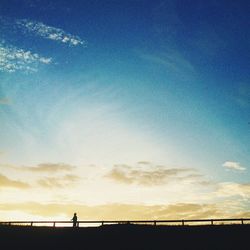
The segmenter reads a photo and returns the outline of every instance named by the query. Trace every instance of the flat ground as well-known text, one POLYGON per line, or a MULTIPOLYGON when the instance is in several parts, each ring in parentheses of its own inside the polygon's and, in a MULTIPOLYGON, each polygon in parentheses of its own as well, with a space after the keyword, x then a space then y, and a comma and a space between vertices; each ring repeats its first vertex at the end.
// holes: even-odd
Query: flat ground
POLYGON ((23 250, 30 249, 71 249, 85 249, 89 250, 102 249, 115 250, 124 249, 129 250, 133 249, 140 250, 155 250, 159 249, 182 250, 192 249, 207 250, 227 250, 234 249, 241 250, 250 249, 250 225, 225 225, 203 226, 153 226, 131 225, 110 225, 92 228, 62 228, 42 227, 0 226, 0 249, 19 249, 23 250))

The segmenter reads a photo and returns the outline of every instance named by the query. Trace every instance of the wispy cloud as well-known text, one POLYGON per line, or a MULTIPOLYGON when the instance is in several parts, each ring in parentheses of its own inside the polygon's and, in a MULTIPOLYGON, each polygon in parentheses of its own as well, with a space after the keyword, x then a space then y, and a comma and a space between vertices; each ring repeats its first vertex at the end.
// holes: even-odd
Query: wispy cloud
POLYGON ((81 178, 73 172, 77 167, 66 164, 60 163, 45 163, 32 166, 20 166, 8 165, 0 164, 1 169, 5 175, 0 175, 0 187, 6 187, 25 188, 29 187, 33 189, 37 187, 44 188, 58 188, 71 187, 78 182, 81 178), (24 183, 26 182, 20 181, 12 180, 7 177, 9 175, 14 176, 18 176, 22 178, 22 180, 29 180, 29 184, 24 183))
POLYGON ((77 167, 66 164, 60 163, 45 163, 32 166, 19 166, 4 164, 0 164, 1 171, 5 174, 3 175, 0 174, 0 187, 14 187, 18 189, 21 189, 29 187, 31 191, 37 188, 48 189, 56 188, 61 189, 73 187, 83 178, 74 173, 76 168, 77 167), (26 182, 21 181, 11 180, 6 176, 19 176, 23 180, 26 182))
POLYGON ((54 172, 71 171, 75 169, 75 167, 74 166, 62 163, 43 163, 36 166, 25 166, 16 168, 16 169, 29 171, 36 172, 54 172))
POLYGON ((74 175, 68 175, 70 174, 59 177, 46 177, 42 179, 38 180, 38 183, 41 187, 46 188, 60 188, 72 186, 74 183, 80 179, 78 176, 74 175))
POLYGON ((13 46, 7 45, 3 44, 5 43, 0 42, 0 69, 1 71, 10 72, 21 71, 28 72, 32 72, 37 71, 37 68, 39 64, 49 64, 53 61, 52 60, 51 58, 43 57, 36 53, 32 53, 31 51, 17 48, 13 46))
POLYGON ((9 178, 5 176, 0 174, 0 188, 7 188, 5 187, 10 188, 8 187, 13 188, 23 189, 31 187, 26 183, 21 181, 9 179, 9 178))
POLYGON ((224 183, 219 183, 218 186, 217 190, 215 192, 216 196, 223 197, 232 197, 238 196, 246 200, 250 200, 250 183, 243 183, 226 182, 222 182, 224 183))
POLYGON ((145 166, 141 167, 133 167, 126 165, 115 165, 111 171, 106 175, 106 177, 118 182, 122 183, 131 184, 136 184, 148 186, 158 185, 162 185, 171 181, 176 180, 185 180, 196 179, 201 177, 201 175, 193 174, 197 172, 193 169, 187 168, 166 168, 162 166, 149 166, 147 169, 145 166))
POLYGON ((138 164, 145 165, 149 165, 152 164, 148 161, 140 161, 138 162, 136 163, 138 164))
POLYGON ((79 218, 84 219, 108 220, 121 219, 125 220, 152 219, 184 219, 211 218, 230 217, 231 214, 224 211, 220 205, 216 204, 207 204, 185 203, 178 203, 170 205, 150 205, 124 204, 120 203, 114 204, 109 204, 93 206, 89 206, 81 204, 60 204, 56 203, 44 204, 32 202, 26 203, 10 203, 0 204, 0 211, 6 211, 19 210, 34 215, 49 217, 54 217, 63 214, 67 218, 71 217, 73 212, 77 210, 79 218))
POLYGON ((139 57, 142 59, 147 61, 151 63, 160 65, 164 67, 169 71, 176 74, 176 73, 183 76, 184 75, 192 75, 196 73, 196 71, 194 67, 189 60, 186 59, 182 54, 177 51, 173 50, 170 50, 164 53, 155 54, 145 53, 139 53, 139 57))
POLYGON ((68 172, 72 171, 76 169, 76 167, 68 164, 62 163, 42 163, 37 165, 31 166, 19 166, 4 164, 0 164, 0 167, 4 168, 2 169, 7 169, 17 171, 27 171, 35 173, 57 173, 68 172))
POLYGON ((227 161, 221 165, 227 169, 239 171, 243 171, 247 169, 246 168, 242 166, 241 166, 239 162, 227 161))
POLYGON ((16 21, 17 26, 21 28, 26 32, 27 31, 35 35, 42 37, 46 39, 52 40, 67 44, 71 46, 75 46, 79 45, 86 46, 86 41, 83 40, 79 37, 66 32, 62 29, 53 27, 45 24, 41 22, 38 22, 25 19, 21 19, 16 21))

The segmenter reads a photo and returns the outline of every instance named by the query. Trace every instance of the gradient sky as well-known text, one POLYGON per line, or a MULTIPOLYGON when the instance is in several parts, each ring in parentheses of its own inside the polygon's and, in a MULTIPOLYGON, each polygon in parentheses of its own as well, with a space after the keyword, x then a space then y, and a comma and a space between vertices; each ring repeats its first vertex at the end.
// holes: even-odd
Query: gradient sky
POLYGON ((0 7, 0 219, 69 219, 76 210, 80 219, 161 219, 227 217, 250 217, 250 29, 250 2, 242 0, 237 1, 229 0, 157 0, 153 1, 141 0, 112 1, 102 0, 83 1, 71 0, 1 0, 0 7))

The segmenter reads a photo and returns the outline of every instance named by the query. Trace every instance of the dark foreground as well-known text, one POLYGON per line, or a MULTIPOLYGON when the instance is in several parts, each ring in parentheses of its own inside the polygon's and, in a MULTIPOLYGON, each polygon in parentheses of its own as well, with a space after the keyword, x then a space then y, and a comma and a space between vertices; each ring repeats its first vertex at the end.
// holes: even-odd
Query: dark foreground
POLYGON ((140 250, 155 250, 159 249, 170 250, 185 250, 189 249, 210 250, 250 249, 250 225, 190 226, 151 226, 129 225, 115 225, 111 226, 103 226, 96 228, 61 228, 37 227, 0 226, 0 249, 19 249, 23 250, 34 249, 53 249, 57 250, 64 249, 83 249, 88 250, 103 249, 114 250, 124 249, 129 250, 133 249, 140 250))

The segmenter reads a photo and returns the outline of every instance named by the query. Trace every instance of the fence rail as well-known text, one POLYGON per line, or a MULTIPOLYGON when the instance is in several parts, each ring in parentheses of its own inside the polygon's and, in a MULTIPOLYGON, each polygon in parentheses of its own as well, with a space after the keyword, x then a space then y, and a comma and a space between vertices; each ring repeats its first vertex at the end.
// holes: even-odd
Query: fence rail
MULTIPOLYGON (((77 222, 78 227, 79 226, 95 226, 115 224, 149 224, 157 226, 158 225, 167 225, 176 224, 184 226, 185 225, 193 225, 199 223, 204 223, 207 225, 222 224, 232 222, 230 223, 237 224, 250 224, 250 218, 232 218, 230 219, 203 219, 169 220, 102 220, 104 221, 96 220, 82 220, 77 222)), ((72 221, 37 221, 32 221, 0 221, 0 225, 7 225, 12 226, 12 225, 45 226, 50 226, 54 227, 59 226, 72 226, 72 221)))

